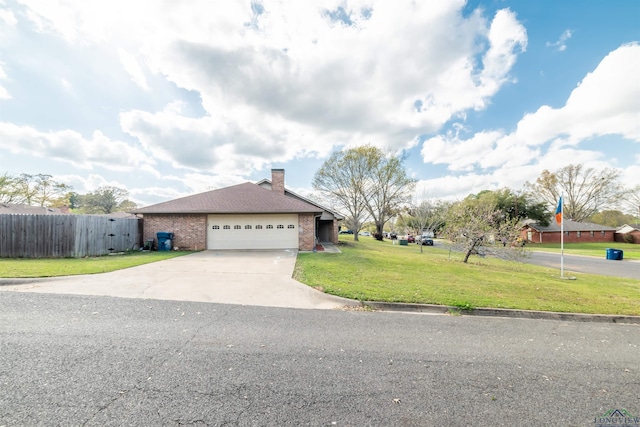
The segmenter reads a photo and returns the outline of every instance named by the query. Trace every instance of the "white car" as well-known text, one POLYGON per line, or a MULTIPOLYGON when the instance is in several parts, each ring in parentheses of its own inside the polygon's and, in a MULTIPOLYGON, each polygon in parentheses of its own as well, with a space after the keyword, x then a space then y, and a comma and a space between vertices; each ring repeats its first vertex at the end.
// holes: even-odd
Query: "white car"
POLYGON ((360 230, 359 235, 364 236, 371 236, 371 233, 368 231, 361 231, 360 230))

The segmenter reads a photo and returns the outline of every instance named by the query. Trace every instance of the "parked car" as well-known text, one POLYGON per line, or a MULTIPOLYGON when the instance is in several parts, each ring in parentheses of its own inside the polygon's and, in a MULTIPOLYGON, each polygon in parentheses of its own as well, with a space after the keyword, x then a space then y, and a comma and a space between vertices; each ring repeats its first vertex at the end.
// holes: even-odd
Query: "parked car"
POLYGON ((371 233, 368 231, 361 231, 360 230, 359 235, 364 236, 371 236, 371 233))
POLYGON ((433 246, 434 244, 433 240, 432 238, 427 236, 428 235, 422 235, 420 238, 420 242, 422 245, 433 246))
POLYGON ((416 242, 415 237, 411 235, 407 235, 407 239, 408 243, 414 243, 416 242))
POLYGON ((353 234, 355 233, 351 230, 341 230, 340 229, 339 234, 353 234))

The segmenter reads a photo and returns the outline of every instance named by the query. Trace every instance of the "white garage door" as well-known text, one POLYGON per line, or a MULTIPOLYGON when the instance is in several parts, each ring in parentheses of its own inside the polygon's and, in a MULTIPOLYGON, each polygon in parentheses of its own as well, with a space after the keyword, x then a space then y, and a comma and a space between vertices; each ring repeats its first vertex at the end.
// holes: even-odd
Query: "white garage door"
POLYGON ((298 248, 298 214, 248 215, 227 215, 217 214, 208 216, 207 249, 281 249, 298 248))

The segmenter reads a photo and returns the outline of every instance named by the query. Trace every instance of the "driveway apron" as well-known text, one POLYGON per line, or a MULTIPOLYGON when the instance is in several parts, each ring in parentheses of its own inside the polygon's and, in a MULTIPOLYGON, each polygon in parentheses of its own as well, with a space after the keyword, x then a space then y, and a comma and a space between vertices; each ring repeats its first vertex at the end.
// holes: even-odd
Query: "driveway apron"
POLYGON ((297 281, 292 278, 298 252, 294 250, 266 250, 262 251, 206 251, 108 273, 39 280, 30 279, 21 284, 0 286, 0 291, 12 291, 111 296, 119 297, 210 302, 262 306, 329 309, 358 304, 357 302, 321 293, 297 281))

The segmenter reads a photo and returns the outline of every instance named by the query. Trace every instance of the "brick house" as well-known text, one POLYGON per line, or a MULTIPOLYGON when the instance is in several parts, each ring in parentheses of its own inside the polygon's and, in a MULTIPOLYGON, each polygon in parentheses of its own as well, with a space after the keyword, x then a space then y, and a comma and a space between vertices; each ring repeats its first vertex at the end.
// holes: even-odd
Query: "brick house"
POLYGON ((312 250, 319 241, 338 243, 338 222, 343 219, 340 215, 312 201, 287 190, 284 185, 284 169, 273 169, 271 180, 263 180, 257 183, 245 183, 184 197, 138 209, 132 212, 143 217, 145 241, 155 238, 157 232, 174 232, 173 246, 186 250, 217 249, 296 249, 304 251, 312 250))
MULTIPOLYGON (((616 228, 585 222, 579 222, 571 220, 564 220, 564 243, 613 242, 616 228)), ((524 225, 521 231, 521 237, 527 241, 535 243, 561 243, 561 227, 554 221, 546 227, 534 222, 524 225)))
POLYGON ((615 241, 620 242, 640 244, 640 228, 631 226, 626 224, 619 228, 618 228, 615 234, 615 241))

